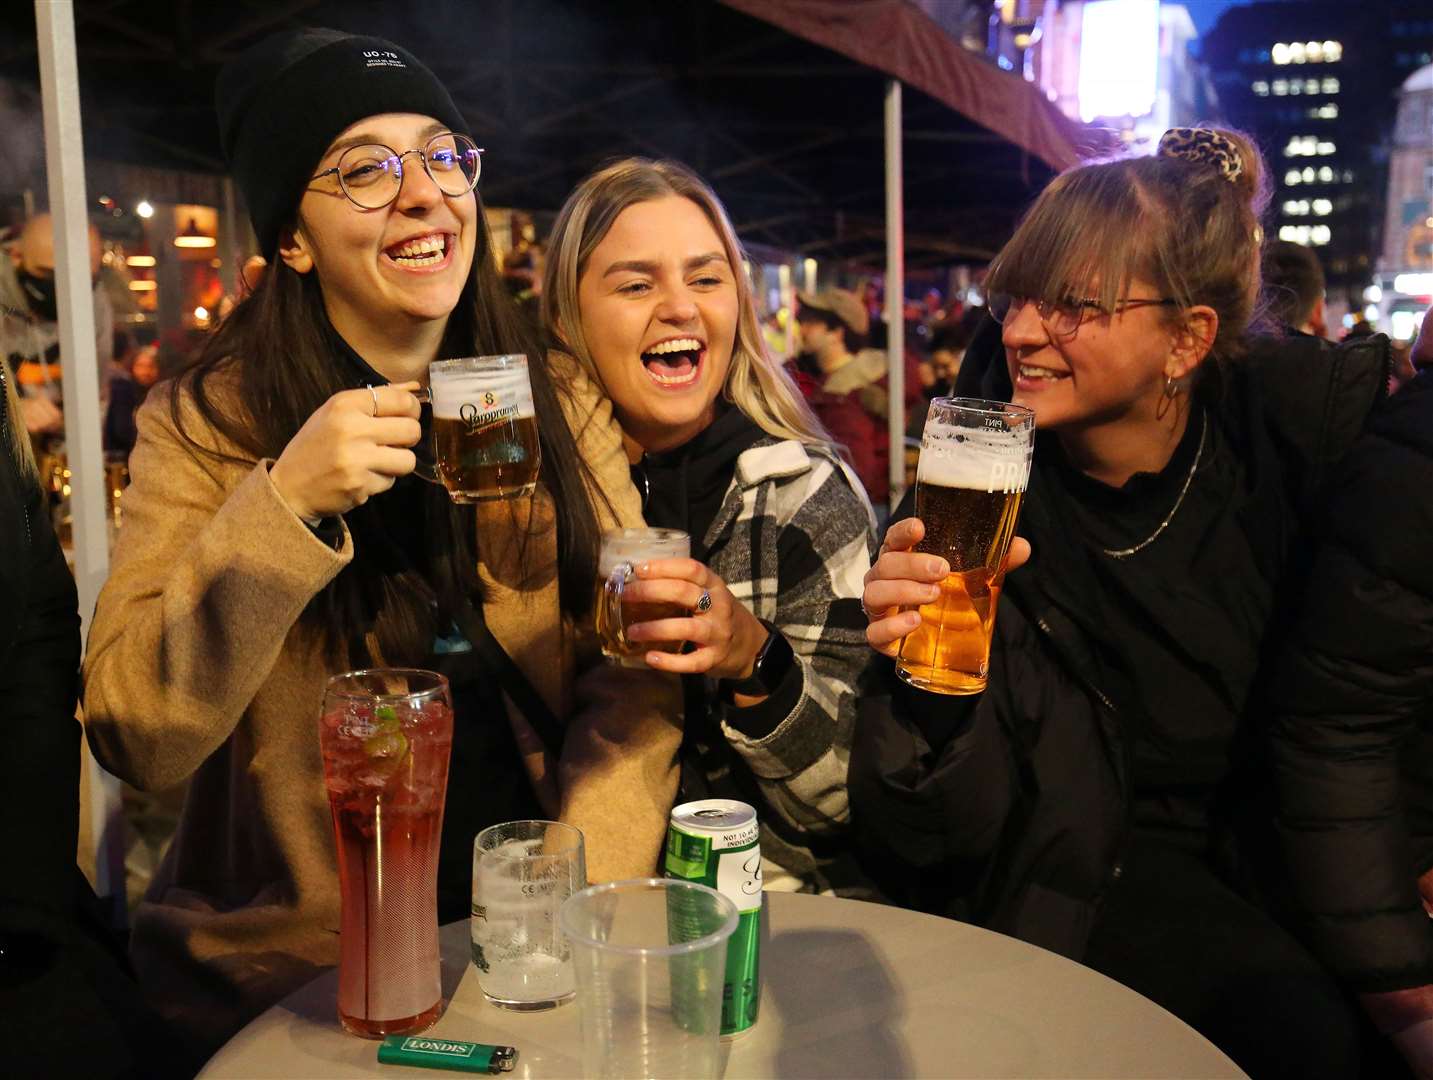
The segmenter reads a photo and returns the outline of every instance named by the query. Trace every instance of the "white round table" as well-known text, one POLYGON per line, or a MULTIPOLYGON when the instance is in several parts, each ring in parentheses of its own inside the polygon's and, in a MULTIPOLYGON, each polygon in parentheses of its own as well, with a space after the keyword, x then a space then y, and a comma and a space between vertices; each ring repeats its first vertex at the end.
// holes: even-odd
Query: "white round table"
MULTIPOLYGON (((958 922, 886 906, 808 895, 767 893, 769 932, 762 954, 764 986, 760 1020, 750 1034, 723 1046, 726 1078, 762 1077, 1201 1078, 1245 1077, 1226 1056, 1186 1024, 1133 991, 1074 962, 1011 938, 958 922)), ((444 1072, 376 1064, 376 1043, 344 1034, 335 1017, 336 971, 327 972, 260 1016, 219 1051, 200 1074, 202 1080, 280 1078, 437 1078, 444 1072)), ((459 921, 442 929, 443 983, 447 1009, 429 1033, 436 1037, 516 1046, 520 1055, 512 1078, 581 1077, 579 1003, 540 1014, 516 1014, 485 1003, 470 961, 469 925, 459 921)))

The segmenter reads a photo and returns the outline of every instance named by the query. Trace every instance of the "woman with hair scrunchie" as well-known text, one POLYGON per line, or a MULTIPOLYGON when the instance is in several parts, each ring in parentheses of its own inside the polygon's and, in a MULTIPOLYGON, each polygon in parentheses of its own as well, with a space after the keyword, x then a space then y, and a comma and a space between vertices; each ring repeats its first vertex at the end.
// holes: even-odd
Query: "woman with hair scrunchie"
MULTIPOLYGON (((889 872, 879 883, 906 903, 977 922, 1071 956, 1154 999, 1209 1037, 1253 1076, 1344 1077, 1358 1075, 1358 1021, 1335 982, 1278 917, 1282 878, 1262 724, 1267 720, 1264 656, 1279 639, 1289 610, 1287 593, 1308 538, 1306 512, 1324 468, 1347 448, 1387 382, 1386 340, 1339 348, 1312 338, 1264 340, 1248 332, 1259 292, 1260 213, 1268 197, 1259 152, 1238 132, 1175 128, 1152 156, 1075 167, 1048 185, 990 268, 991 315, 966 354, 956 392, 1032 407, 1037 428, 1034 464, 1019 530, 1034 548, 1028 566, 1006 578, 985 693, 959 699, 909 687, 887 666, 884 693, 864 698, 851 765, 852 816, 868 864, 889 872)), ((891 526, 863 594, 872 646, 892 657, 947 568, 942 559, 913 551, 925 530, 908 515, 891 526)))

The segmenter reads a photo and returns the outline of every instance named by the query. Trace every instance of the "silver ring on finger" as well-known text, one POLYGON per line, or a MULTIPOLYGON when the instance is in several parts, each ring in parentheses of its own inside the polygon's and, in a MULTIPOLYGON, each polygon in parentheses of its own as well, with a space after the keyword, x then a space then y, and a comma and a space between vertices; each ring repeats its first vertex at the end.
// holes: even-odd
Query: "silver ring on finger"
POLYGON ((709 611, 712 606, 712 599, 709 591, 703 590, 693 610, 697 614, 703 614, 709 611))
POLYGON ((869 621, 879 621, 885 617, 884 613, 874 613, 869 610, 866 605, 865 600, 863 595, 860 600, 861 609, 869 621))
POLYGON ((370 384, 366 387, 369 389, 372 398, 373 406, 373 416, 376 416, 379 410, 379 403, 376 388, 370 384))

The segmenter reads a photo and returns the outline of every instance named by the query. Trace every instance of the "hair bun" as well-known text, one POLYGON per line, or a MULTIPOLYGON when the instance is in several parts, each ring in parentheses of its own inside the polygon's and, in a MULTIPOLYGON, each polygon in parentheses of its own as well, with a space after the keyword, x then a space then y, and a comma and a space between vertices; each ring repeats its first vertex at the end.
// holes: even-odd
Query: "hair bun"
POLYGON ((1236 143, 1217 129, 1180 127, 1167 130, 1159 140, 1157 156, 1176 158, 1195 163, 1210 165, 1219 170, 1222 176, 1231 182, 1237 182, 1244 171, 1243 157, 1236 143))

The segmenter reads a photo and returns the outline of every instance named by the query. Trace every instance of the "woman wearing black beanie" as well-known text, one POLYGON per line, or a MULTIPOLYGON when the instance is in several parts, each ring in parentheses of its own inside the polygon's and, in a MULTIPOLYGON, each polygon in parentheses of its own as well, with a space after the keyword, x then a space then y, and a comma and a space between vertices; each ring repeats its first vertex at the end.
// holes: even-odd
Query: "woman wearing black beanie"
POLYGON ((596 668, 578 681, 576 628, 589 625, 599 529, 641 522, 611 411, 580 374, 530 365, 543 465, 533 497, 464 508, 412 474, 425 420, 414 392, 434 359, 505 352, 537 356, 499 280, 476 187, 480 158, 446 89, 409 53, 388 41, 308 29, 263 41, 221 72, 217 98, 223 141, 270 271, 211 337, 197 368, 152 396, 140 412, 124 530, 90 635, 84 690, 89 738, 104 766, 142 789, 191 781, 178 835, 134 921, 135 966, 159 1006, 202 1053, 337 957, 338 877, 316 732, 322 686, 329 673, 368 666, 438 667, 451 677, 456 726, 438 878, 442 921, 468 914, 473 834, 500 820, 560 816, 585 828, 594 879, 652 871, 675 784, 677 690, 670 676, 596 668), (612 749, 633 738, 665 750, 666 766, 638 773, 612 749))

